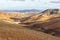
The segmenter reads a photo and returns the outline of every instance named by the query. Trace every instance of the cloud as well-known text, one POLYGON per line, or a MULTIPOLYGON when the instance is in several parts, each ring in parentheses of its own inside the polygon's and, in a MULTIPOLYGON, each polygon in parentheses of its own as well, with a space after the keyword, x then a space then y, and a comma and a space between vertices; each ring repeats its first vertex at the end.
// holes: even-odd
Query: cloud
POLYGON ((60 3, 60 0, 54 0, 52 1, 50 2, 52 3, 60 3))
POLYGON ((51 3, 52 2, 57 2, 54 0, 0 0, 0 9, 4 9, 2 10, 6 9, 13 10, 14 8, 14 10, 27 9, 33 9, 31 8, 36 9, 40 9, 53 8, 60 8, 60 4, 55 3, 57 4, 51 3))
POLYGON ((15 1, 27 1, 25 0, 12 0, 15 1))

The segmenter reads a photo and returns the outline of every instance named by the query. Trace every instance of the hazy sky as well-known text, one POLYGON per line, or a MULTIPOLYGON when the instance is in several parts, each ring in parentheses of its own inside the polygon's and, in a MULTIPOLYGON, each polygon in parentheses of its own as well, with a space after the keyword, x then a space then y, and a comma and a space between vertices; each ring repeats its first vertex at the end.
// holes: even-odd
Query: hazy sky
POLYGON ((54 8, 60 8, 60 0, 0 0, 0 9, 3 10, 17 10, 30 9, 41 9, 39 10, 43 9, 54 8))

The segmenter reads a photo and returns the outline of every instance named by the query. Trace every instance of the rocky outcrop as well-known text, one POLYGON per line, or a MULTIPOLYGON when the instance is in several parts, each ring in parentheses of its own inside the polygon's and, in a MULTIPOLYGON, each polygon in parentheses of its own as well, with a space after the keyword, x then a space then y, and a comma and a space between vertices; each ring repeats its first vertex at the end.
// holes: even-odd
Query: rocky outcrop
POLYGON ((60 9, 49 9, 45 10, 41 13, 44 13, 48 15, 55 14, 60 14, 60 9))

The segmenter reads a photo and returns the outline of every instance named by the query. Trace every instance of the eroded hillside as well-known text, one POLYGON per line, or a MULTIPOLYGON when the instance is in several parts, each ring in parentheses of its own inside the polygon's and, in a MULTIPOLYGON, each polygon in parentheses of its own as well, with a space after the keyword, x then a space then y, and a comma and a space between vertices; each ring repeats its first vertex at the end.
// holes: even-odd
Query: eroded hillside
POLYGON ((0 35, 1 33, 0 37, 2 37, 0 39, 3 40, 60 40, 60 10, 58 9, 50 9, 46 10, 40 13, 34 14, 29 14, 31 15, 27 14, 20 14, 15 12, 9 13, 11 12, 0 12, 0 16, 1 14, 0 19, 0 35))
POLYGON ((21 18, 19 19, 27 17, 31 15, 34 15, 32 14, 25 13, 15 12, 10 12, 0 11, 0 20, 2 20, 9 23, 15 24, 15 21, 9 18, 21 18))
POLYGON ((0 23, 0 40, 60 40, 60 38, 59 37, 55 37, 44 33, 43 32, 39 32, 25 28, 21 27, 22 26, 16 25, 14 23, 14 25, 7 23, 6 23, 2 21, 0 23))
POLYGON ((4 18, 6 19, 11 17, 22 18, 27 17, 33 14, 29 14, 28 16, 28 13, 24 13, 18 12, 9 12, 1 11, 0 14, 0 19, 4 18), (2 17, 3 18, 1 18, 1 17, 2 17))
MULTIPOLYGON (((60 14, 58 10, 57 12, 56 11, 55 12, 53 11, 53 13, 52 14, 50 13, 51 11, 49 11, 49 12, 47 11, 46 12, 48 12, 48 13, 40 13, 40 14, 35 15, 29 18, 28 20, 24 21, 24 23, 22 23, 23 25, 25 24, 25 27, 31 28, 30 29, 38 30, 39 31, 39 30, 49 34, 48 33, 56 36, 60 36, 60 14), (56 13, 55 13, 56 12, 56 13)), ((55 10, 55 9, 52 9, 55 10)))
POLYGON ((44 22, 50 19, 55 17, 59 17, 60 15, 60 10, 58 9, 48 9, 42 12, 32 16, 28 18, 28 21, 27 19, 23 22, 32 22, 37 21, 44 22))

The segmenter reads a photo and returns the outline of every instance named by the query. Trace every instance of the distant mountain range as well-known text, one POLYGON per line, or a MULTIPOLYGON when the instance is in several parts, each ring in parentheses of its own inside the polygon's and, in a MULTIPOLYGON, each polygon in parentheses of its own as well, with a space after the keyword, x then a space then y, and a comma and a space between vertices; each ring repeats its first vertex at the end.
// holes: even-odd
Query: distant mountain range
POLYGON ((2 11, 13 12, 41 12, 41 10, 33 9, 28 9, 26 10, 4 10, 2 11))

